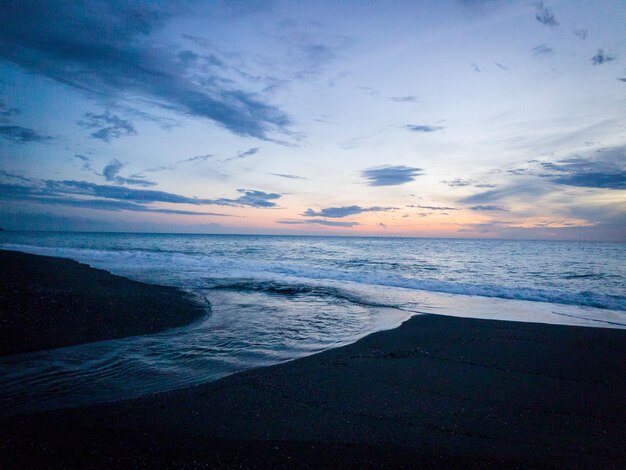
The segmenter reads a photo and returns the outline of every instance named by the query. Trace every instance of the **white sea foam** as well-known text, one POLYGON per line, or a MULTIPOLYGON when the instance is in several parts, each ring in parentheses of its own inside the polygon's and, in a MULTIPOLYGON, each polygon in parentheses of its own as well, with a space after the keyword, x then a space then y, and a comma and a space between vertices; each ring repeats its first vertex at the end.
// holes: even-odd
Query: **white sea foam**
POLYGON ((583 306, 614 310, 626 310, 626 296, 613 295, 587 291, 569 291, 516 286, 515 287, 485 283, 452 282, 433 279, 419 279, 365 270, 353 271, 323 268, 291 262, 284 262, 238 259, 227 257, 152 250, 101 250, 78 248, 64 248, 11 244, 3 244, 3 248, 44 255, 67 257, 121 274, 149 281, 160 275, 152 271, 167 267, 168 278, 157 279, 161 282, 170 283, 182 277, 186 286, 202 287, 207 278, 256 278, 262 280, 275 279, 329 281, 336 281, 452 294, 583 306))

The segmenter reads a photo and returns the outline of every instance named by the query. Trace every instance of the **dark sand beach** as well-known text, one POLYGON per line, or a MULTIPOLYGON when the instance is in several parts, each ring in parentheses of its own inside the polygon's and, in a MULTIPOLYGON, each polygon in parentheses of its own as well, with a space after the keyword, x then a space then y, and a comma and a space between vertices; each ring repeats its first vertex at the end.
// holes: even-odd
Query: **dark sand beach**
POLYGON ((128 336, 154 333, 169 328, 189 323, 203 314, 203 310, 189 298, 174 288, 137 282, 67 259, 0 250, 0 355, 48 349, 128 336))
MULTIPOLYGON (((271 367, 247 371, 212 383, 117 403, 1 419, 0 424, 0 468, 109 468, 116 467, 221 468, 418 467, 507 467, 618 468, 624 463, 624 410, 626 331, 421 315, 412 318, 396 329, 372 334, 351 345, 271 367)), ((84 272, 78 263, 55 261, 70 267, 62 281, 79 292, 87 286, 70 274, 84 272)), ((139 283, 126 284, 118 279, 120 295, 135 286, 139 291, 150 287, 139 283)), ((174 295, 175 291, 155 287, 153 292, 174 295)), ((79 307, 97 309, 86 300, 79 307)), ((15 280, 23 275, 16 264, 15 280)), ((108 291, 117 289, 111 280, 108 291)))

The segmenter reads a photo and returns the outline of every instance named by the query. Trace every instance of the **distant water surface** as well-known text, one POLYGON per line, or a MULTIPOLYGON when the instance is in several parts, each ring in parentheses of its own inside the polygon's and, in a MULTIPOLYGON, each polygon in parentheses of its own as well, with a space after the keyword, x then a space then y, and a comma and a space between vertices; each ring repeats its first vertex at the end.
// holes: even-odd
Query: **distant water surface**
POLYGON ((412 315, 422 313, 618 328, 626 328, 626 245, 617 243, 386 238, 202 235, 0 232, 0 248, 70 258, 132 279, 180 287, 206 302, 207 317, 191 325, 152 335, 113 340, 35 353, 18 354, 0 358, 0 412, 7 414, 117 400, 214 380, 240 370, 280 362, 349 343, 373 331, 394 327, 412 315))

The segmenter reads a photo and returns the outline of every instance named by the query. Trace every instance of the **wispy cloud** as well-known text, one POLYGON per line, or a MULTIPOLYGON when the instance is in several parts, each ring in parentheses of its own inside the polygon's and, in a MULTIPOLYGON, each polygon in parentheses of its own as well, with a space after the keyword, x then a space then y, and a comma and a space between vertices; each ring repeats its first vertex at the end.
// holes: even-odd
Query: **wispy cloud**
POLYGON ((20 110, 17 108, 10 108, 6 106, 6 104, 2 101, 0 101, 0 122, 5 122, 6 118, 12 116, 19 114, 20 114, 20 110))
POLYGON ((510 200, 514 201, 525 200, 532 200, 551 190, 540 182, 527 181, 523 181, 487 191, 468 196, 461 199, 458 202, 466 204, 483 205, 510 200))
POLYGON ((604 53, 603 49, 598 49, 596 55, 595 55, 590 59, 593 65, 601 65, 609 62, 615 60, 615 57, 604 53))
POLYGON ((155 43, 156 32, 183 8, 180 4, 87 1, 79 3, 58 0, 49 2, 9 2, 2 5, 3 26, 0 30, 0 57, 36 74, 44 76, 99 99, 104 97, 114 101, 127 101, 129 96, 141 98, 165 110, 208 119, 236 134, 267 139, 270 132, 286 133, 290 118, 278 108, 264 101, 257 95, 237 87, 231 79, 227 79, 221 63, 212 58, 155 43))
MULTIPOLYGON (((275 201, 281 198, 280 194, 254 190, 238 189, 239 196, 235 198, 218 198, 214 199, 190 197, 162 191, 130 188, 122 186, 102 185, 85 181, 65 180, 41 180, 22 177, 18 180, 16 175, 3 172, 0 175, 5 182, 0 185, 0 197, 6 200, 28 200, 43 203, 58 203, 62 202, 66 205, 88 204, 82 201, 104 200, 128 202, 157 210, 161 213, 164 209, 148 207, 147 204, 160 203, 200 205, 214 205, 236 207, 242 207, 271 208, 276 206, 275 201)), ((92 203, 102 208, 107 205, 101 201, 92 203)), ((110 175, 114 179, 116 175, 114 170, 110 175)), ((115 207, 115 202, 111 202, 110 207, 115 207)))
MULTIPOLYGON (((540 165, 549 172, 540 175, 557 184, 582 187, 622 190, 626 189, 626 167, 610 162, 580 157, 567 158, 554 163, 547 162, 540 165)), ((626 152, 623 153, 624 161, 626 161, 626 152)))
POLYGON ((406 125, 405 128, 406 129, 413 132, 424 133, 428 133, 438 131, 444 129, 444 127, 443 126, 421 125, 406 125))
POLYGON ((180 165, 188 163, 199 163, 207 160, 214 157, 211 153, 206 155, 201 155, 179 160, 169 165, 163 165, 146 169, 144 172, 154 173, 155 172, 160 172, 174 169, 180 165))
POLYGON ((276 173, 268 173, 270 174, 279 177, 288 179, 299 180, 307 180, 308 178, 300 176, 288 174, 276 173))
POLYGON ((301 225, 314 224, 327 226, 342 227, 351 227, 361 225, 357 222, 349 221, 333 221, 322 219, 308 219, 304 220, 296 219, 281 219, 276 221, 277 223, 287 225, 301 225))
POLYGON ((418 205, 408 205, 405 207, 412 208, 419 208, 428 210, 433 211, 445 211, 458 210, 460 209, 452 207, 444 206, 438 206, 418 205))
POLYGON ((247 150, 238 152, 236 155, 225 159, 224 161, 226 162, 245 158, 252 156, 258 153, 260 149, 259 147, 255 147, 247 150))
POLYGON ((477 206, 473 206, 469 207, 470 210, 477 211, 503 211, 507 212, 510 210, 506 208, 501 206, 495 205, 475 205, 477 206))
POLYGON ((544 43, 543 43, 531 49, 534 56, 549 55, 550 55, 554 54, 554 50, 550 47, 548 46, 544 43))
POLYGON ((33 129, 15 125, 2 125, 0 128, 0 138, 3 138, 19 144, 30 143, 42 143, 53 139, 53 137, 39 133, 33 129))
POLYGON ((471 186, 479 188, 492 188, 496 186, 489 183, 481 182, 477 182, 473 180, 469 179, 456 178, 452 180, 442 180, 441 182, 451 187, 464 187, 471 186))
POLYGON ((137 134, 136 130, 131 122, 108 112, 103 113, 105 114, 86 113, 83 120, 79 121, 78 124, 85 129, 95 129, 90 135, 90 137, 101 140, 105 142, 109 142, 113 139, 117 139, 124 136, 132 136, 137 134))
POLYGON ((528 166, 509 170, 508 173, 514 176, 535 177, 555 184, 582 187, 620 190, 626 188, 626 147, 600 149, 590 156, 575 155, 554 162, 531 160, 528 166))
POLYGON ((369 186, 387 186, 404 184, 415 180, 416 177, 424 174, 423 170, 419 168, 403 166, 383 166, 381 167, 375 167, 367 169, 362 172, 362 176, 366 179, 369 186))
POLYGON ((542 1, 535 3, 536 10, 535 17, 539 22, 547 26, 554 27, 558 26, 559 24, 551 10, 546 7, 545 6, 542 1))
POLYGON ((366 212, 385 212, 398 209, 393 207, 381 207, 377 206, 369 207, 363 207, 356 205, 351 206, 337 207, 324 208, 318 211, 309 208, 301 215, 308 217, 316 217, 339 218, 360 214, 366 212))
POLYGON ((409 95, 407 96, 401 96, 391 97, 390 100, 395 102, 406 103, 415 103, 419 101, 419 99, 417 96, 409 95))
POLYGON ((116 159, 107 164, 103 169, 102 174, 107 181, 122 185, 126 184, 147 187, 156 185, 156 183, 143 178, 133 177, 128 178, 120 176, 119 173, 124 166, 124 164, 116 159))

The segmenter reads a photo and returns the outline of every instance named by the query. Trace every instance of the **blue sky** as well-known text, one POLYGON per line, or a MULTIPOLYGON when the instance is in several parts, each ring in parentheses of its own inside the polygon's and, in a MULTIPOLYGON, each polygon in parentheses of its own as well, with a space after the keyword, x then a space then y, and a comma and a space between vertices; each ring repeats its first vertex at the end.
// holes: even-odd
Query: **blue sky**
POLYGON ((626 3, 613 1, 471 1, 400 2, 179 2, 174 6, 152 2, 17 2, 0 6, 4 25, 0 33, 0 199, 0 226, 17 229, 147 231, 228 233, 269 233, 625 240, 626 236, 626 38, 623 27, 626 3))

